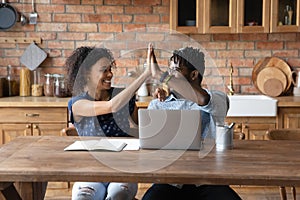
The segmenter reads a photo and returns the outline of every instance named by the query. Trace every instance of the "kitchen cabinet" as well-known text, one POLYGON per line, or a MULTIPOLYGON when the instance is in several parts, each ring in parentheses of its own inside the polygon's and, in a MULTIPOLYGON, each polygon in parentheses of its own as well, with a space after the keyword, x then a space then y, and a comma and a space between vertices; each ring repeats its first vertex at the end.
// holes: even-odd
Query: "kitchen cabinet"
POLYGON ((279 108, 277 119, 277 122, 278 128, 292 128, 292 129, 296 128, 300 128, 300 108, 295 107, 291 107, 289 108, 279 108))
POLYGON ((288 96, 286 97, 277 97, 278 102, 277 106, 278 106, 277 124, 277 128, 281 129, 282 128, 292 128, 290 129, 300 128, 300 96, 288 96))
POLYGON ((202 12, 204 9, 204 3, 203 1, 195 0, 171 0, 170 3, 170 26, 172 30, 175 30, 182 33, 204 33, 203 23, 204 21, 204 12, 202 12))
POLYGON ((234 131, 235 132, 241 132, 245 134, 245 139, 256 140, 263 140, 267 139, 266 136, 266 131, 270 129, 275 129, 276 127, 276 117, 226 117, 226 122, 230 123, 235 122, 234 131))
POLYGON ((271 19, 270 26, 270 32, 299 32, 300 28, 300 24, 299 20, 300 20, 299 16, 300 6, 300 0, 272 0, 271 3, 271 16, 270 21, 271 19))
MULTIPOLYGON (((67 106, 68 98, 44 97, 19 97, 10 97, 0 98, 0 144, 4 144, 10 141, 19 136, 27 136, 50 135, 61 135, 61 130, 68 126, 68 119, 69 119, 67 106)), ((67 191, 71 189, 71 183, 67 182, 48 182, 47 193, 54 193, 59 190, 60 191, 67 191)))
POLYGON ((26 136, 49 135, 60 135, 60 131, 64 128, 68 126, 68 113, 67 108, 49 108, 41 107, 37 108, 33 107, 0 107, 0 144, 4 144, 15 138, 19 136, 26 136))
POLYGON ((170 29, 183 33, 259 33, 282 32, 299 32, 299 12, 300 8, 299 4, 299 0, 225 0, 170 0, 170 29), (285 20, 285 10, 292 11, 290 18, 290 23, 285 20), (195 23, 190 23, 192 21, 195 23))

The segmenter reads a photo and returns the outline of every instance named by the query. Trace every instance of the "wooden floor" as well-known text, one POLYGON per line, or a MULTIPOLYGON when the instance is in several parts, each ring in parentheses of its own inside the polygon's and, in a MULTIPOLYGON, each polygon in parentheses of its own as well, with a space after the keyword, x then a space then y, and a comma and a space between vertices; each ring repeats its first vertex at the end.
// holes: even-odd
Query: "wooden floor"
MULTIPOLYGON (((277 187, 268 187, 248 186, 232 186, 232 187, 240 196, 243 200, 281 200, 279 193, 279 188, 277 187)), ((68 191, 63 192, 60 190, 55 191, 55 189, 51 189, 51 191, 47 191, 45 200, 70 200, 71 198, 71 193, 72 192, 68 191)), ((140 200, 148 186, 150 184, 144 184, 146 185, 139 186, 139 188, 138 193, 136 197, 140 200)), ((289 187, 285 188, 287 189, 288 200, 292 200, 290 188, 289 187)), ((297 191, 299 191, 299 195, 298 195, 297 199, 300 200, 300 188, 296 188, 297 191)))

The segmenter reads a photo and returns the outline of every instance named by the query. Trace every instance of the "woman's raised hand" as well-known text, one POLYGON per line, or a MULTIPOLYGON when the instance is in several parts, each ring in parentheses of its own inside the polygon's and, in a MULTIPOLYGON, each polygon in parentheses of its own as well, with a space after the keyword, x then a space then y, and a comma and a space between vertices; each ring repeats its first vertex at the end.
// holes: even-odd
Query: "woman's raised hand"
POLYGON ((158 65, 154 51, 153 44, 151 43, 149 43, 147 55, 147 65, 150 66, 152 77, 157 78, 159 78, 160 77, 160 73, 161 71, 158 65))

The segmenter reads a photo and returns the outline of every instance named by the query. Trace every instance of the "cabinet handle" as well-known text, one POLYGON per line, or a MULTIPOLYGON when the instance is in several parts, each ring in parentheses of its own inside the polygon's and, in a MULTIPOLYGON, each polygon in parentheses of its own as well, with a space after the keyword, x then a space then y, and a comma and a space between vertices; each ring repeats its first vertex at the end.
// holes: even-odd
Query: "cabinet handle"
POLYGON ((28 124, 27 123, 26 128, 31 128, 31 126, 32 125, 28 124))
POLYGON ((30 114, 26 113, 25 116, 28 117, 38 117, 39 115, 40 114, 36 114, 34 113, 30 114))
POLYGON ((38 125, 33 125, 33 128, 36 129, 38 128, 38 125))

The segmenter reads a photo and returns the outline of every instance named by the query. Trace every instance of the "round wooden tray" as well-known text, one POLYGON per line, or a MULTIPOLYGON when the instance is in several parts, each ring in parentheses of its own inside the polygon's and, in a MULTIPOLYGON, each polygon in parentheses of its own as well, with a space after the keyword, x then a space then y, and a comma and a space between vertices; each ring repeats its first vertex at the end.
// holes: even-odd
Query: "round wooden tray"
POLYGON ((263 69, 262 69, 258 75, 257 76, 257 86, 260 91, 264 94, 271 96, 278 96, 284 92, 286 87, 287 87, 287 79, 285 74, 280 69, 272 67, 267 67, 263 69))
MULTIPOLYGON (((283 93, 289 90, 290 87, 293 81, 293 73, 291 70, 290 66, 283 60, 279 58, 275 57, 267 57, 258 61, 258 62, 254 67, 252 73, 252 79, 254 84, 259 91, 263 93, 261 89, 263 87, 262 85, 259 89, 257 81, 258 75, 263 69, 268 68, 277 69, 281 70, 284 74, 285 76, 286 84, 283 84, 284 89, 283 93)), ((283 81, 280 82, 284 82, 284 79, 283 81)), ((276 76, 275 79, 277 79, 276 76)), ((274 70, 277 71, 279 70, 274 70)))

